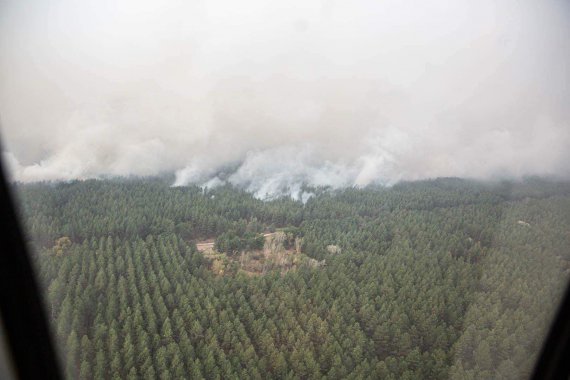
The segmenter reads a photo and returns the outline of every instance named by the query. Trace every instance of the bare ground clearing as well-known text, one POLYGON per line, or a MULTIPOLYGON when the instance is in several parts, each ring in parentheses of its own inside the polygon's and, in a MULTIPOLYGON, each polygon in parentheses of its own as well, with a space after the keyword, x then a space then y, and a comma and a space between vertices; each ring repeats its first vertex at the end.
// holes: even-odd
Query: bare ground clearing
MULTIPOLYGON (((206 252, 213 251, 214 249, 214 239, 206 239, 208 240, 201 241, 196 243, 197 250, 201 252, 206 252)), ((263 234, 263 235, 266 239, 271 238, 275 235, 275 232, 270 233, 268 232, 263 234)))

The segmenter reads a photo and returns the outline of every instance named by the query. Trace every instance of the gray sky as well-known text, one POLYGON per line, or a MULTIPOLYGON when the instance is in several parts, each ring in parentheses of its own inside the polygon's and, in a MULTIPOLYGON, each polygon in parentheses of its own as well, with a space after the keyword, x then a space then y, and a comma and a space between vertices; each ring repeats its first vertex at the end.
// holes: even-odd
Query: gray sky
POLYGON ((261 195, 288 186, 294 190, 303 182, 316 185, 347 186, 444 176, 483 178, 532 174, 570 176, 570 6, 563 0, 322 1, 306 0, 273 1, 143 1, 0 0, 0 118, 5 154, 15 178, 22 181, 99 177, 109 175, 152 175, 167 171, 177 172, 176 185, 198 182, 212 186, 222 182, 214 176, 222 166, 238 165, 229 182, 246 186, 261 195))

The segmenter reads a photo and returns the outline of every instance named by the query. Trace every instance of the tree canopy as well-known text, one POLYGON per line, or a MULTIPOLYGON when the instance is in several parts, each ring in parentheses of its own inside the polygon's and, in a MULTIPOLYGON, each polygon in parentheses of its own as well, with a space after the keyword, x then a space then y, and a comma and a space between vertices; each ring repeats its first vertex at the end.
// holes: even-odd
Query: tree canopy
POLYGON ((570 184, 531 179, 517 183, 506 182, 488 183, 451 179, 404 183, 388 188, 312 189, 315 195, 304 204, 285 197, 263 202, 244 191, 226 186, 207 191, 196 187, 173 188, 162 179, 123 179, 17 185, 22 214, 37 263, 51 321, 68 378, 165 378, 224 379, 265 378, 288 379, 327 378, 439 379, 522 378, 529 374, 570 269, 570 184), (263 232, 280 229, 288 246, 299 244, 303 253, 316 260, 326 260, 326 267, 301 266, 286 273, 270 270, 264 276, 248 277, 236 272, 216 277, 208 267, 212 264, 195 248, 197 239, 214 239, 217 249, 230 254, 263 247, 263 232))

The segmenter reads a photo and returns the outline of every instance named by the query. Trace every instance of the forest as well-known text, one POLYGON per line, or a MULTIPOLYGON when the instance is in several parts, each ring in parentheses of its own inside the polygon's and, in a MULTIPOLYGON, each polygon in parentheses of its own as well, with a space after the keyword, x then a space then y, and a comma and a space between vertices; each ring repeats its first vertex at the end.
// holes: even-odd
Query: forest
POLYGON ((13 185, 42 287, 46 308, 67 379, 519 379, 528 377, 570 272, 570 184, 536 178, 514 181, 485 182, 450 178, 400 183, 391 187, 372 186, 346 189, 314 188, 306 204, 285 196, 263 201, 240 189, 228 185, 210 189, 194 186, 172 187, 166 178, 127 178, 13 185), (304 259, 287 266, 267 266, 254 277, 240 269, 239 257, 249 253, 264 256, 275 232, 281 233, 283 250, 304 259), (232 261, 234 270, 213 271, 214 260, 196 247, 202 241, 214 242, 212 249, 232 261))

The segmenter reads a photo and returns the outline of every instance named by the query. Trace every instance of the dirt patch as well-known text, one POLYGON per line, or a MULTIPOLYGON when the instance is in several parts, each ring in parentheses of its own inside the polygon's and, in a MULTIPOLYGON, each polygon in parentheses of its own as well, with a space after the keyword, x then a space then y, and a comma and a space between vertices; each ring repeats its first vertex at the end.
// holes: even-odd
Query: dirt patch
POLYGON ((307 265, 313 268, 324 266, 324 262, 319 262, 304 255, 301 251, 301 241, 296 241, 293 243, 286 244, 287 238, 283 232, 264 232, 265 241, 264 248, 260 250, 245 251, 229 256, 223 253, 216 252, 214 248, 214 238, 196 243, 197 248, 210 262, 210 268, 216 275, 224 275, 241 273, 249 277, 254 277, 263 275, 269 271, 278 270, 283 273, 293 270, 302 265, 307 265))
POLYGON ((201 252, 212 251, 213 251, 214 247, 214 239, 210 239, 205 241, 199 242, 196 244, 197 250, 201 252))
MULTIPOLYGON (((196 247, 199 252, 206 252, 213 251, 214 249, 215 239, 208 239, 206 240, 200 241, 196 243, 196 247)), ((268 232, 263 234, 266 240, 273 239, 276 233, 275 232, 271 233, 268 232)))

